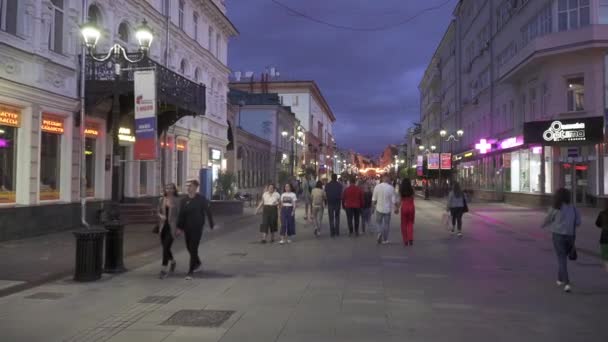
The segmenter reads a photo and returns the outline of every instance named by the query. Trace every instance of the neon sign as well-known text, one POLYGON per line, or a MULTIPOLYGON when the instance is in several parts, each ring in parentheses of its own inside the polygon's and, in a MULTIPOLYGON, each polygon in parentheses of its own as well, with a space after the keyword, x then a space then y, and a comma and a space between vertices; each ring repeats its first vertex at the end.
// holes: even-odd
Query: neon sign
POLYGON ((0 107, 0 124, 1 124, 14 127, 19 127, 20 125, 20 114, 15 110, 5 107, 0 107))
POLYGON ((515 147, 523 145, 523 139, 522 135, 517 137, 513 137, 505 139, 500 142, 500 148, 502 149, 506 149, 515 147))
POLYGON ((481 139, 479 143, 475 145, 475 149, 476 149, 482 154, 486 154, 486 153, 491 151, 492 145, 489 143, 488 143, 486 139, 481 139))
POLYGON ((135 142, 135 136, 131 135, 131 130, 128 128, 120 127, 118 133, 118 139, 122 141, 131 142, 135 142))
POLYGON ((64 123, 62 119, 47 116, 43 116, 41 126, 41 130, 44 132, 58 134, 63 134, 64 132, 64 123))
POLYGON ((585 123, 578 122, 571 124, 564 124, 560 121, 553 121, 550 126, 543 134, 543 139, 550 142, 552 141, 556 142, 565 141, 582 141, 586 140, 585 135, 585 123))

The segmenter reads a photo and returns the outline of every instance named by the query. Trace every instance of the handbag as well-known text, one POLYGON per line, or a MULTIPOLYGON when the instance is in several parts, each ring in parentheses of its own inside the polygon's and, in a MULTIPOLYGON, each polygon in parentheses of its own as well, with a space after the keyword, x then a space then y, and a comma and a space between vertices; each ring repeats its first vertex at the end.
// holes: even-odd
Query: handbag
POLYGON ((466 199, 466 197, 463 193, 463 201, 464 205, 463 209, 463 213, 465 213, 469 212, 469 210, 466 199))

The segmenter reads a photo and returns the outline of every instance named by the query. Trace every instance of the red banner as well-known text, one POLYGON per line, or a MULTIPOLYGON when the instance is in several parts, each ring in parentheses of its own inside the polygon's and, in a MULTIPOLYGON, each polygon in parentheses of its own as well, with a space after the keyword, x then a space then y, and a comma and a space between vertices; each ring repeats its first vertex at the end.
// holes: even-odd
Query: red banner
POLYGON ((441 163, 441 169, 447 170, 451 169, 451 162, 452 158, 451 153, 441 153, 440 160, 441 160, 440 165, 441 163))

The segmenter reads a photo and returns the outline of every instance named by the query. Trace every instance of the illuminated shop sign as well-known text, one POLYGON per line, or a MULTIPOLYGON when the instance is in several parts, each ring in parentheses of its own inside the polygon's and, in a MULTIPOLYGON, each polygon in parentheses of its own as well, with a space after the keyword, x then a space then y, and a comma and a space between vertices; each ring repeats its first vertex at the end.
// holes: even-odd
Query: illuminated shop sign
POLYGON ((18 110, 14 109, 8 107, 0 106, 0 125, 3 125, 15 127, 19 127, 20 125, 20 114, 18 110))
MULTIPOLYGON (((477 149, 481 154, 485 154, 491 151, 492 149, 492 144, 491 144, 485 139, 480 139, 479 143, 475 144, 475 149, 477 149)), ((467 157, 467 156, 465 153, 465 157, 467 157)))
POLYGON ((518 136, 516 137, 511 137, 500 141, 498 145, 501 149, 506 149, 515 147, 520 146, 524 144, 524 140, 523 136, 518 136))
POLYGON ((84 132, 87 137, 94 137, 94 138, 99 136, 99 127, 95 124, 91 123, 87 123, 85 127, 85 131, 84 132))
POLYGON ((41 125, 41 130, 44 132, 56 134, 63 134, 64 132, 64 123, 63 119, 58 117, 47 115, 43 115, 41 125))
POLYGON ((568 145, 579 144, 591 144, 603 141, 603 135, 604 121, 603 117, 592 117, 588 118, 568 119, 550 121, 528 122, 524 123, 524 143, 529 144, 560 145, 566 144, 568 145))
POLYGON ((185 151, 186 147, 186 143, 182 141, 178 141, 176 145, 177 150, 180 151, 185 151))
POLYGON ((121 141, 131 142, 135 142, 135 136, 132 135, 131 129, 122 127, 120 127, 119 130, 118 135, 118 139, 121 141))
POLYGON ((211 149, 210 152, 211 150, 210 156, 211 154, 211 160, 218 161, 222 160, 221 159, 221 151, 216 149, 211 149))
POLYGON ((473 152, 467 152, 469 153, 466 153, 462 156, 466 158, 473 156, 473 152))

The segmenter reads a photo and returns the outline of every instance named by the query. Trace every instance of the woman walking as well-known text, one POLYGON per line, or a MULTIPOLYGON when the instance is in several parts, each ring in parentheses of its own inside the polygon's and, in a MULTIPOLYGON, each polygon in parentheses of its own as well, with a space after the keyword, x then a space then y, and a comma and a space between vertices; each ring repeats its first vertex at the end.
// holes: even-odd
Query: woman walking
POLYGON ((190 255, 190 264, 188 273, 185 279, 191 280, 194 272, 200 271, 202 264, 198 254, 199 245, 201 240, 206 219, 209 221, 210 227, 213 231, 214 223, 210 209, 210 202, 206 197, 202 196, 197 192, 199 185, 198 179, 187 180, 187 197, 183 198, 180 203, 180 208, 178 220, 178 229, 184 232, 186 245, 188 251, 190 255))
POLYGON ((405 246, 413 245, 413 227, 415 220, 414 190, 411 185, 411 181, 405 177, 401 183, 399 190, 401 199, 401 229, 403 240, 405 246))
POLYGON ((320 236, 322 219, 324 208, 326 201, 326 195, 323 189, 323 185, 322 181, 317 181, 316 186, 311 192, 312 204, 312 216, 315 229, 314 234, 316 237, 320 236))
POLYGON ((608 206, 606 209, 600 212, 596 220, 596 226, 602 230, 601 232, 600 239, 599 243, 600 243, 601 256, 604 262, 604 266, 606 271, 608 272, 608 206))
POLYGON ((448 195, 447 206, 447 211, 449 211, 452 218, 452 227, 451 232, 454 233, 456 226, 458 230, 457 237, 462 237, 462 217, 465 211, 466 206, 467 207, 465 195, 461 189, 459 182, 454 182, 452 189, 448 195))
POLYGON ((174 273, 176 266, 176 262, 171 251, 171 247, 175 239, 176 235, 177 225, 179 213, 179 201, 177 188, 174 182, 166 185, 159 203, 158 209, 159 225, 159 232, 162 248, 162 266, 159 277, 163 279, 167 276, 169 272, 174 273), (170 267, 168 268, 170 262, 170 267))
POLYGON ((542 227, 545 227, 552 232, 553 245, 558 259, 558 278, 556 284, 564 287, 564 292, 570 292, 571 288, 567 268, 567 263, 568 257, 574 248, 576 227, 581 224, 580 216, 577 209, 571 203, 571 195, 570 191, 564 188, 560 188, 555 194, 553 204, 548 214, 543 223, 542 227))
POLYGON ((296 195, 293 191, 292 185, 288 183, 284 187, 284 191, 280 198, 281 212, 281 229, 280 233, 281 237, 280 244, 291 243, 291 236, 295 235, 295 212, 297 199, 296 195))
POLYGON ((260 227, 260 231, 262 235, 261 242, 264 245, 267 241, 267 236, 270 231, 271 236, 270 240, 271 244, 275 241, 274 236, 277 231, 278 225, 278 208, 280 200, 280 195, 276 192, 273 184, 269 184, 266 188, 264 194, 263 192, 262 200, 256 210, 257 215, 260 209, 263 205, 263 214, 262 223, 260 227))

